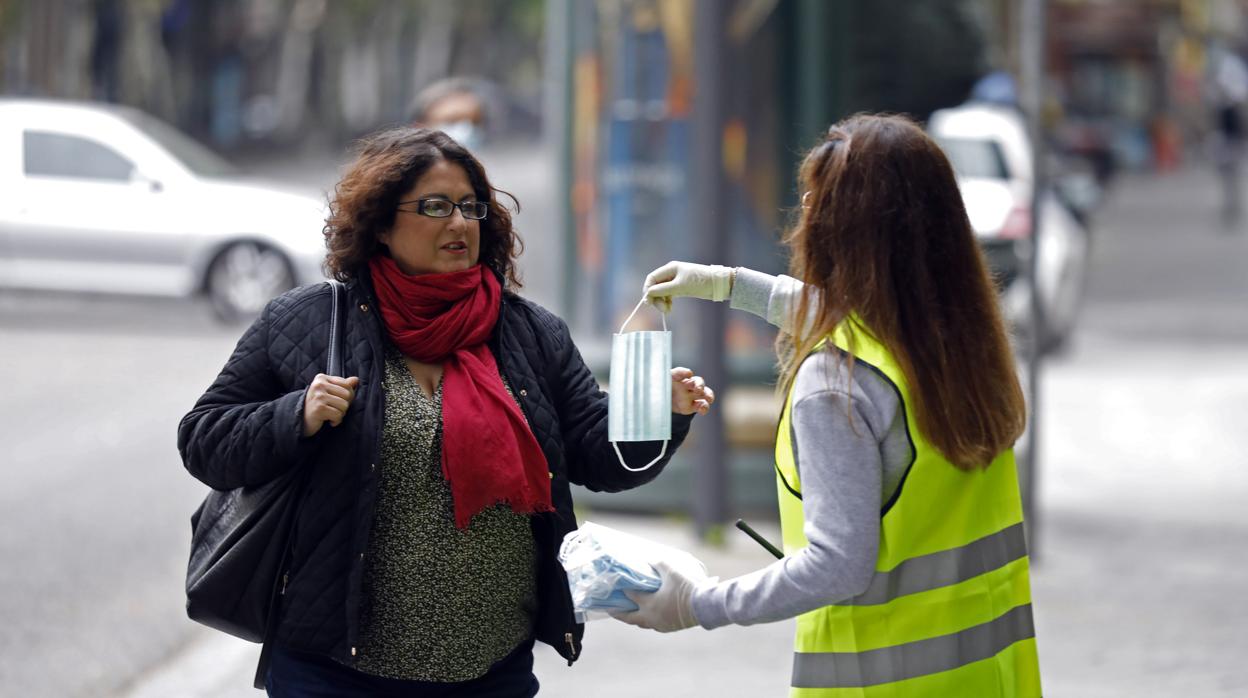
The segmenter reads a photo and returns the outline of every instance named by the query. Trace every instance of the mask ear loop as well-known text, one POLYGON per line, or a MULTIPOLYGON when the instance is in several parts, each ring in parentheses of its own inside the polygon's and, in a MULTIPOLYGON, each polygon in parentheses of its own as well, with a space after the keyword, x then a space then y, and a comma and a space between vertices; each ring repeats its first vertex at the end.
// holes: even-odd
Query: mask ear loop
MULTIPOLYGON (((643 297, 621 326, 621 327, 618 333, 623 334, 625 328, 644 304, 646 303, 646 298, 643 297)), ((666 322, 666 313, 660 310, 663 329, 663 331, 667 331, 666 322)))
MULTIPOLYGON (((649 469, 664 457, 669 441, 664 439, 663 445, 658 455, 654 460, 644 466, 636 468, 630 467, 625 461, 621 453, 617 442, 611 442, 621 466, 626 470, 633 472, 641 472, 649 469)), ((624 334, 624 329, 640 309, 646 302, 644 296, 621 326, 619 334, 624 334)), ((660 310, 662 322, 663 331, 667 332, 666 319, 666 313, 660 310)))

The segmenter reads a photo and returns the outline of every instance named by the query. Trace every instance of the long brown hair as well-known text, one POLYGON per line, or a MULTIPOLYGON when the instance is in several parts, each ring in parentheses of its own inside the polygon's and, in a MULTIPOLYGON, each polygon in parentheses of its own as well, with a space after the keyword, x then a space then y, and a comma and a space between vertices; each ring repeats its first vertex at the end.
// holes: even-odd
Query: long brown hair
POLYGON ((478 200, 488 202, 490 212, 480 223, 481 236, 480 261, 500 276, 511 291, 521 287, 514 262, 524 247, 513 227, 511 213, 498 199, 497 193, 511 197, 514 211, 520 211, 515 196, 492 186, 481 163, 464 147, 439 130, 402 127, 376 133, 358 142, 356 158, 335 188, 324 232, 329 252, 324 267, 337 279, 347 281, 375 254, 384 247, 378 237, 393 226, 398 202, 433 165, 444 160, 462 166, 478 200))
POLYGON ((1024 429, 1025 405, 996 295, 974 235, 951 166, 942 151, 915 123, 901 116, 857 115, 832 126, 801 164, 798 180, 804 193, 800 218, 784 239, 792 251, 790 274, 806 284, 794 312, 794 335, 782 335, 777 344, 783 385, 787 385, 816 344, 852 315, 862 322, 846 324, 854 332, 868 332, 894 355, 909 385, 910 409, 923 436, 956 466, 965 469, 987 466, 998 453, 1012 446, 1024 429))

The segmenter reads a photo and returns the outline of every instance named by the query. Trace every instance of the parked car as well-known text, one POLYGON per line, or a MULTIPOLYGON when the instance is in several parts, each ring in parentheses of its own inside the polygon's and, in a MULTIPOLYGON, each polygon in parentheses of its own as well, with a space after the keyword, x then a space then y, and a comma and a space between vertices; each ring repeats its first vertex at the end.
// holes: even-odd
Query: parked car
MULTIPOLYGON (((945 151, 955 169, 969 218, 1002 293, 1005 315, 1017 332, 1025 334, 1030 326, 1030 289, 1025 278, 1033 243, 1032 201, 1035 194, 1032 164, 1033 155, 1024 121, 1016 110, 990 105, 968 105, 933 112, 928 124, 929 131, 945 151)), ((1072 332, 1084 291, 1089 251, 1089 232, 1083 223, 1050 187, 1040 193, 1040 235, 1037 285, 1040 297, 1041 347, 1049 350, 1061 345, 1072 332)))
POLYGON ((294 286, 323 279, 325 202, 318 198, 244 180, 227 162, 174 128, 138 110, 114 105, 0 98, 0 230, 0 287, 186 297, 205 293, 219 317, 232 321, 255 315, 272 296, 294 286))

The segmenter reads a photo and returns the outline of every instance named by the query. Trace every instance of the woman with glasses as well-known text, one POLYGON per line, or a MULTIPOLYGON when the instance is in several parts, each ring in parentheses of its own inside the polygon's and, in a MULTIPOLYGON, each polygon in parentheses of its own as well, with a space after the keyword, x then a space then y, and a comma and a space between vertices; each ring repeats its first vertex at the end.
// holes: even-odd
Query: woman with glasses
MULTIPOLYGON (((521 245, 509 214, 476 157, 440 131, 404 127, 369 137, 336 189, 325 231, 328 270, 347 287, 343 376, 323 375, 332 294, 324 284, 297 289, 274 300, 244 336, 220 375, 180 425, 179 444, 187 470, 215 489, 261 484, 292 468, 308 469, 266 682, 273 696, 532 696, 539 686, 532 672, 534 639, 551 644, 570 664, 580 655, 583 626, 575 622, 566 576, 555 556, 564 535, 575 527, 569 483, 612 492, 635 487, 656 478, 673 449, 650 470, 634 473, 622 468, 607 436, 607 402, 559 317, 520 296, 515 264, 521 245)), ((672 371, 673 448, 683 442, 695 413, 706 413, 715 394, 687 369, 672 371)), ((624 458, 634 468, 653 460, 662 443, 619 444, 624 458)))
POLYGON ((862 115, 834 125, 806 156, 798 174, 803 207, 788 237, 791 276, 773 277, 747 269, 674 262, 652 272, 645 282, 647 297, 663 305, 680 296, 724 301, 779 325, 780 386, 786 397, 779 421, 775 453, 784 557, 762 570, 720 583, 664 566, 662 587, 654 594, 630 594, 640 609, 621 620, 661 631, 753 624, 798 617, 792 678, 793 696, 1039 696, 1040 688, 1020 499, 1012 447, 1024 428, 1024 403, 997 301, 948 160, 916 124, 901 117, 862 115))

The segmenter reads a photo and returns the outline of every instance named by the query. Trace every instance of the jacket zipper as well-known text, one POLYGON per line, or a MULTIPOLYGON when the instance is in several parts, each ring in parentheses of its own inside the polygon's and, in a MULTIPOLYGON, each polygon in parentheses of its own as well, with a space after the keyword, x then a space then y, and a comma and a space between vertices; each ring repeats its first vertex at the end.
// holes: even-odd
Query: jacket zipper
MULTIPOLYGON (((384 330, 377 321, 373 321, 369 317, 359 321, 372 354, 373 375, 369 377, 371 382, 379 388, 383 380, 385 359, 382 334, 384 330)), ((353 285, 348 287, 348 291, 354 290, 359 295, 357 299, 351 300, 349 304, 354 304, 367 315, 371 315, 373 311, 380 312, 375 296, 366 284, 357 277, 353 285)), ((350 645, 349 652, 351 657, 358 657, 358 648, 354 646, 358 632, 358 602, 354 617, 348 616, 347 623, 347 640, 350 645)), ((374 468, 379 459, 383 435, 382 430, 378 428, 369 456, 368 463, 374 468)), ((353 560, 353 566, 362 560, 362 554, 353 560)))
MULTIPOLYGON (((514 387, 514 383, 509 376, 506 375, 507 371, 505 365, 502 365, 503 343, 502 325, 507 309, 507 304, 504 298, 500 308, 500 315, 498 321, 499 328, 498 343, 498 355, 500 363, 500 368, 505 377, 514 387)), ((567 660, 569 667, 573 666, 577 658, 578 654, 575 644, 573 632, 565 632, 564 639, 569 652, 569 656, 567 660)), ((524 400, 517 400, 522 413, 530 424, 532 423, 527 412, 524 400)), ((554 476, 552 470, 551 476, 552 480, 554 476)))
POLYGON ((289 572, 287 571, 283 573, 282 580, 282 585, 279 594, 280 595, 284 596, 285 594, 288 582, 289 572))

